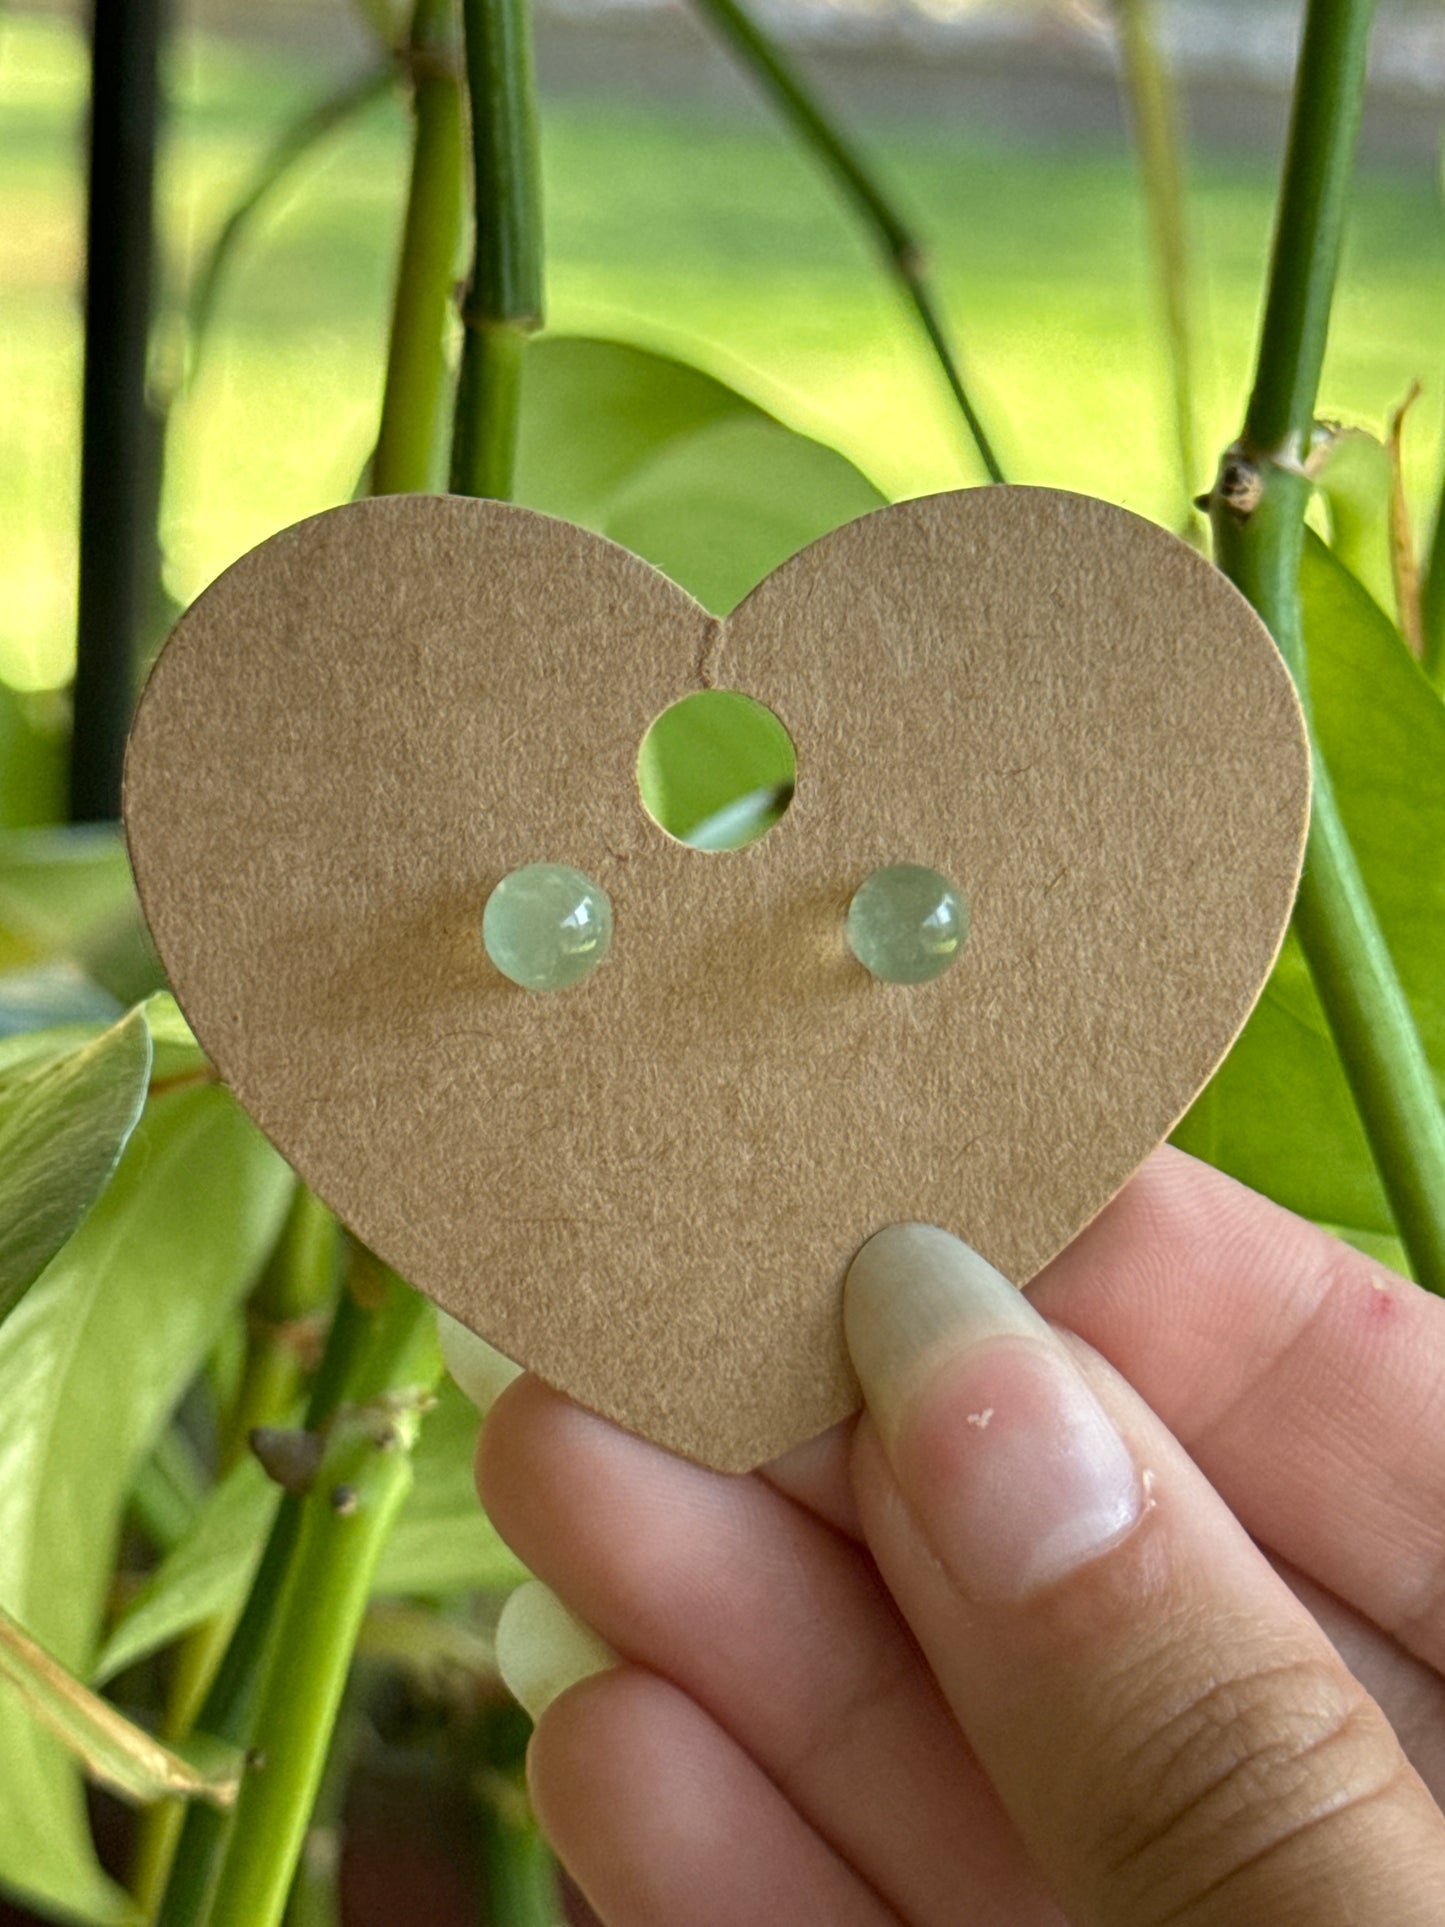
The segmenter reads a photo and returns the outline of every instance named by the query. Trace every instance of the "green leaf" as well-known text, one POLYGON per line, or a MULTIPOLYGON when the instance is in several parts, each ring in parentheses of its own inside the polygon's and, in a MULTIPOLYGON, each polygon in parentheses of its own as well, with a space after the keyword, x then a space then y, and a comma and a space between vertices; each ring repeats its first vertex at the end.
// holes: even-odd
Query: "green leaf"
POLYGON ((1344 820, 1436 1076, 1445 1085, 1445 774, 1445 705, 1379 605, 1317 539, 1308 538, 1302 572, 1312 702, 1319 745, 1334 779, 1344 820))
POLYGON ((883 496, 843 455, 797 432, 729 386, 680 361, 622 343, 582 338, 546 337, 531 346, 525 359, 515 493, 517 501, 592 528, 653 562, 713 611, 724 614, 780 563, 814 539, 882 504, 883 496))
POLYGON ((104 1645, 92 1675, 97 1683, 107 1682, 127 1667, 170 1644, 201 1623, 238 1607, 247 1593, 281 1494, 254 1457, 246 1456, 208 1495, 193 1526, 134 1596, 104 1645))
POLYGON ((238 1790, 243 1759, 240 1749, 211 1745, 206 1767, 163 1745, 80 1682, 13 1619, 0 1608, 0 1674, 34 1716, 77 1760, 88 1777, 137 1804, 172 1797, 201 1797, 220 1807, 233 1803, 238 1790))
POLYGON ((1390 508, 1395 476, 1390 451, 1382 441, 1362 429, 1348 428, 1337 430, 1315 479, 1328 511, 1331 549, 1340 562, 1370 594, 1382 611, 1396 612, 1396 599, 1391 538, 1390 508))
MULTIPOLYGON (((277 1234, 292 1184, 289 1172, 223 1090, 203 1084, 159 1098, 147 1108, 109 1185, 86 1219, 0 1330, 0 1603, 75 1675, 86 1676, 107 1593, 125 1496, 177 1401, 251 1284, 277 1234)), ((0 1881, 50 1911, 99 1922, 132 1918, 130 1903, 99 1873, 89 1841, 80 1775, 65 1750, 18 1705, 0 1701, 0 1881)))
MULTIPOLYGON (((1445 708, 1379 605, 1322 542, 1310 534, 1301 571, 1315 730, 1370 894, 1438 1079, 1445 1094, 1445 762, 1445 708)), ((1302 1214, 1356 1233, 1388 1235, 1395 1229, 1326 1022, 1298 947, 1289 941, 1263 997, 1225 1065, 1173 1135, 1176 1142, 1302 1214)))
POLYGON ((9 1081, 0 1091, 0 1321, 4 1320, 73 1232, 109 1180, 144 1107, 151 1072, 152 1044, 143 1011, 135 1010, 95 1040, 9 1081))

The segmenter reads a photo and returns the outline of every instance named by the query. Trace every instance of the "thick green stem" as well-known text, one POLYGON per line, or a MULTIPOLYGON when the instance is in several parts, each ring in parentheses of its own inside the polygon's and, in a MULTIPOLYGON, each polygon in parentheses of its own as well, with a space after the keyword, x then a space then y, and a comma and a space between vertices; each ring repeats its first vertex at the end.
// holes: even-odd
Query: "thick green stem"
MULTIPOLYGON (((1302 466, 1310 443, 1363 91, 1373 0, 1309 0, 1257 371, 1242 440, 1227 453, 1212 501, 1217 560, 1261 612, 1290 667, 1308 714, 1308 675, 1299 586, 1304 516, 1311 488, 1302 466)), ((1428 1061, 1340 816, 1328 770, 1316 751, 1312 820, 1295 924, 1405 1248, 1421 1283, 1445 1292, 1445 1124, 1428 1061)))
POLYGON ((923 247, 892 205, 858 150, 832 119, 789 60, 737 0, 696 0, 697 7, 774 104, 800 141, 812 150, 867 226, 930 344, 990 482, 1001 483, 1005 478, 991 440, 965 384, 958 359, 950 345, 940 306, 928 275, 923 247))
POLYGON ((454 28, 454 0, 416 0, 405 54, 411 77, 414 126, 412 165, 392 315, 382 413, 371 478, 372 494, 423 492, 440 487, 444 478, 449 396, 446 339, 460 239, 464 173, 458 43, 454 28))
POLYGON ((1189 259, 1180 118, 1176 93, 1158 46, 1156 9, 1152 0, 1113 0, 1135 145, 1170 356, 1175 443, 1184 498, 1184 525, 1192 525, 1194 497, 1199 487, 1194 418, 1189 259))
POLYGON ((300 1525, 252 1731, 252 1760, 237 1801, 207 1927, 274 1927, 282 1918, 321 1777, 378 1558, 412 1482, 411 1446, 440 1367, 430 1306, 413 1300, 414 1329, 393 1356, 390 1384, 378 1402, 341 1412, 333 1426, 314 1485, 301 1503, 300 1525))
POLYGON ((510 497, 515 453, 521 352, 543 315, 540 172, 528 0, 462 0, 473 170, 475 243, 471 273, 462 309, 464 340, 454 428, 451 483, 456 493, 502 499, 510 497))

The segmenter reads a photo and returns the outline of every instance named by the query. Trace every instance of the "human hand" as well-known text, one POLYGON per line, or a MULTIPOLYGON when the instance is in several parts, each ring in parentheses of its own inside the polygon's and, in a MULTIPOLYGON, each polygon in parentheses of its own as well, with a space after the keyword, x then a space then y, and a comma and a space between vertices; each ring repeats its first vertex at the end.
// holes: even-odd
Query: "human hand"
MULTIPOLYGON (((1178 1152, 1163 1150, 1027 1294, 1052 1329, 954 1240, 895 1227, 868 1246, 850 1276, 844 1314, 870 1411, 755 1475, 729 1478, 677 1460, 524 1378, 504 1393, 484 1427, 478 1478, 490 1515, 519 1554, 621 1658, 545 1705, 528 1760, 543 1827, 608 1927, 1043 1926, 1048 1923, 1426 1927, 1445 1912, 1445 1304, 1178 1152)), ((552 1686, 583 1669, 559 1652, 512 1660, 552 1686)))

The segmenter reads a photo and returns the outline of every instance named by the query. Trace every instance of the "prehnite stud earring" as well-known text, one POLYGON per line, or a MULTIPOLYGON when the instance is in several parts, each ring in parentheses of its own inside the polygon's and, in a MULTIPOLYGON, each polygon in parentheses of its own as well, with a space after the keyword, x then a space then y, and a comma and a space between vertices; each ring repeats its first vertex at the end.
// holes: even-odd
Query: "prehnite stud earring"
POLYGON ((951 966, 963 948, 969 925, 968 907, 948 879, 933 869, 916 865, 895 865, 874 870, 853 895, 846 918, 846 939, 855 957, 877 978, 889 983, 914 984, 935 980, 951 966))
POLYGON ((513 982, 532 991, 548 992, 571 987, 586 979, 609 954, 613 928, 612 904, 605 891, 582 872, 558 863, 533 863, 509 873, 496 885, 485 905, 482 922, 483 945, 492 963, 513 982))

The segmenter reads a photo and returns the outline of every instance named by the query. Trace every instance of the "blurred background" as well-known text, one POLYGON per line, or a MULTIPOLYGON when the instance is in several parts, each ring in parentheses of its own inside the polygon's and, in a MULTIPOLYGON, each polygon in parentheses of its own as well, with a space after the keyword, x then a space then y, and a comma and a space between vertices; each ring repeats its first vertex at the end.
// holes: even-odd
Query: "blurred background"
MULTIPOLYGON (((929 243, 962 355, 1011 479, 1087 488, 1177 527, 1184 515, 1162 334, 1110 9, 1058 0, 771 0, 764 17, 868 149, 895 198, 929 243)), ((692 13, 672 0, 540 0, 536 25, 543 104, 549 325, 678 349, 853 458, 889 496, 981 480, 937 374, 855 221, 692 13)), ((201 356, 179 325, 200 262, 277 136, 378 65, 378 0, 175 0, 165 11, 152 408, 164 440, 158 625, 244 550, 286 523, 351 494, 374 440, 407 161, 407 109, 399 89, 374 90, 313 144, 256 207, 224 269, 201 356)), ((88 46, 85 10, 58 1, 5 7, 0 24, 0 675, 38 725, 74 666, 88 46)), ((1323 393, 1325 410, 1380 429, 1415 378, 1425 387, 1405 436, 1405 478, 1422 500, 1435 467, 1445 363, 1445 231, 1438 184, 1438 126, 1445 75, 1445 16, 1426 0, 1387 0, 1377 35, 1361 183, 1323 393)), ((1168 0, 1157 9, 1161 42, 1179 81, 1191 143, 1190 218, 1199 490, 1238 425, 1252 344, 1298 13, 1286 0, 1168 0)), ((12 817, 44 815, 43 788, 6 804, 12 817)))

